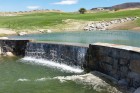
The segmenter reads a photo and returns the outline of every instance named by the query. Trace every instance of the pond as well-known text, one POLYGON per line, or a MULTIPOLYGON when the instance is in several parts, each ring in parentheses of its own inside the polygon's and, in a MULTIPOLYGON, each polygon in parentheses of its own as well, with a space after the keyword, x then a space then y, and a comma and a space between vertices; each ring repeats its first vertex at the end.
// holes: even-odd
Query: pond
MULTIPOLYGON (((51 62, 47 60, 40 59, 36 59, 27 57, 22 58, 16 57, 11 58, 7 57, 0 57, 0 93, 113 93, 108 91, 116 91, 113 86, 107 84, 101 79, 93 75, 92 76, 92 81, 89 81, 88 75, 82 77, 79 75, 82 75, 86 73, 81 69, 79 69, 67 66, 62 64, 58 64, 51 62), (82 81, 83 77, 87 77, 87 82, 82 81), (102 92, 99 90, 103 89, 103 91, 102 92), (89 84, 86 83, 91 83, 89 84)), ((35 34, 31 34, 23 36, 11 36, 8 38, 13 39, 19 39, 17 40, 23 39, 27 39, 41 41, 48 41, 61 42, 80 43, 87 44, 99 42, 107 43, 120 44, 138 47, 140 47, 140 32, 130 31, 93 31, 91 32, 65 32, 49 33, 35 34)), ((119 92, 112 92, 115 93, 121 93, 119 92)))
MULTIPOLYGON (((102 81, 103 83, 100 84, 100 80, 100 79, 94 77, 98 82, 95 83, 94 88, 93 87, 93 86, 86 85, 82 82, 78 81, 83 77, 77 76, 76 75, 84 74, 82 73, 84 72, 78 73, 72 73, 68 71, 61 70, 51 66, 41 65, 39 65, 35 63, 31 63, 30 61, 16 57, 0 57, 0 93, 108 93, 107 91, 101 92, 99 92, 99 87, 100 85, 102 89, 103 88, 104 81, 102 81), (64 79, 65 76, 70 76, 66 78, 66 81, 61 79, 62 78, 64 79), (76 82, 72 81, 75 79, 76 82), (99 83, 99 86, 96 85, 98 85, 99 83), (58 77, 59 75, 59 79, 58 77), (72 76, 73 75, 75 76, 72 76), (78 82, 80 83, 77 83, 78 82)), ((104 86, 106 86, 105 84, 104 86)))
POLYGON ((92 31, 90 32, 65 32, 49 33, 37 34, 33 34, 22 36, 12 36, 8 38, 13 39, 32 39, 40 41, 48 41, 63 42, 80 43, 88 44, 93 43, 100 42, 107 43, 120 44, 132 46, 140 47, 140 32, 132 31, 92 31))

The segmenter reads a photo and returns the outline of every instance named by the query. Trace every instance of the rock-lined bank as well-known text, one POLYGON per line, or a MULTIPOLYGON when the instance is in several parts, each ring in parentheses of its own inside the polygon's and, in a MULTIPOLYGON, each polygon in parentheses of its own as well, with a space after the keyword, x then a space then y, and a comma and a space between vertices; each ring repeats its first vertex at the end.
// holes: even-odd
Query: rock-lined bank
POLYGON ((114 25, 123 23, 131 21, 134 21, 138 19, 140 17, 125 17, 127 18, 122 18, 109 21, 93 22, 91 23, 86 25, 84 28, 85 31, 100 30, 103 31, 104 30, 108 30, 109 27, 114 25))

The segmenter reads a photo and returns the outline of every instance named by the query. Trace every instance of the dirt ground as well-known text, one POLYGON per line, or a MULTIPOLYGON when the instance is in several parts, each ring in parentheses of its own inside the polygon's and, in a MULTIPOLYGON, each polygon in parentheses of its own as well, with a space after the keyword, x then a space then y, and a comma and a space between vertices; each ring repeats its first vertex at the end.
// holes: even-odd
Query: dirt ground
POLYGON ((0 28, 0 34, 3 35, 9 35, 16 34, 16 32, 9 29, 4 28, 0 28))

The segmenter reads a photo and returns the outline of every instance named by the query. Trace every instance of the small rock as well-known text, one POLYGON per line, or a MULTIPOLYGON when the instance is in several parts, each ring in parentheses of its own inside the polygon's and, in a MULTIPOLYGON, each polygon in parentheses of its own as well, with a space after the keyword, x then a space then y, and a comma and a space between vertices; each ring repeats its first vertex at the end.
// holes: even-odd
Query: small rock
POLYGON ((51 33, 53 32, 49 29, 48 28, 47 33, 51 33))
POLYGON ((0 39, 8 39, 8 37, 0 37, 0 39))
POLYGON ((44 29, 37 30, 40 32, 43 33, 44 31, 44 29))
POLYGON ((17 35, 22 36, 28 34, 25 32, 21 32, 17 35))
POLYGON ((5 52, 6 56, 11 56, 11 57, 15 55, 11 52, 6 52, 6 54, 5 52))

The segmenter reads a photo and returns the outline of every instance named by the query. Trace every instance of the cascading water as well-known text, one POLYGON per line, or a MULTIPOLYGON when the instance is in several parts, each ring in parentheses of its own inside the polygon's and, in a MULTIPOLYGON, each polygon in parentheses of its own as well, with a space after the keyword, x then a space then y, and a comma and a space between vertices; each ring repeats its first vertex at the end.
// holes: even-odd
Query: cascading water
MULTIPOLYGON (((53 77, 42 77, 35 79, 21 78, 18 79, 17 82, 40 82, 60 80, 61 83, 64 83, 68 81, 73 81, 77 83, 78 84, 82 84, 86 86, 86 85, 90 87, 91 86, 93 90, 97 91, 100 93, 106 93, 107 90, 107 93, 122 93, 119 91, 114 87, 107 83, 95 74, 94 73, 84 74, 85 75, 73 74, 76 73, 81 73, 85 71, 81 69, 86 65, 87 55, 88 48, 83 46, 76 46, 61 44, 45 43, 29 42, 26 47, 25 56, 21 61, 25 63, 37 64, 45 66, 52 68, 58 69, 62 71, 67 73, 72 72, 73 75, 65 76, 65 75, 53 77)), ((94 92, 92 93, 96 93, 98 92, 94 92)))
POLYGON ((27 45, 25 53, 25 58, 23 58, 24 62, 27 61, 33 63, 44 65, 46 66, 58 68, 64 71, 68 71, 72 72, 79 73, 83 72, 83 70, 81 70, 86 62, 86 59, 87 47, 76 46, 60 44, 42 43, 29 42, 27 45))
POLYGON ((38 64, 44 66, 48 66, 48 67, 60 69, 60 70, 65 72, 69 71, 67 72, 78 73, 82 73, 83 71, 83 70, 77 67, 67 66, 69 65, 64 64, 60 63, 62 64, 51 61, 43 59, 39 59, 31 57, 24 57, 22 60, 22 62, 29 62, 34 64, 38 64))

